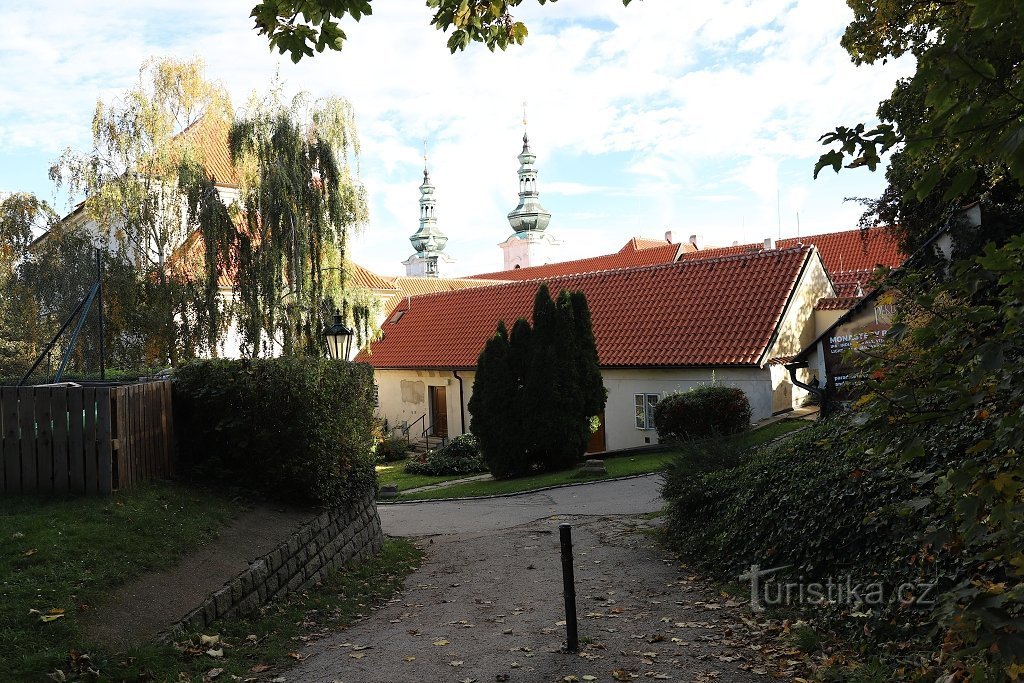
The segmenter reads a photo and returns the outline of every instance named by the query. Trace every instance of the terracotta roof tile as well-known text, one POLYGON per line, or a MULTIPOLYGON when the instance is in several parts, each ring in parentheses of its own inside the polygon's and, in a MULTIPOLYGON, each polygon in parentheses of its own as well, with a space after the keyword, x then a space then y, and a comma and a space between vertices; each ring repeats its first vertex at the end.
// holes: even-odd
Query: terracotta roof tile
POLYGON ((346 263, 346 278, 348 283, 354 287, 375 290, 385 290, 389 291, 397 289, 393 282, 353 262, 350 261, 346 263))
POLYGON ((617 253, 588 258, 470 276, 474 279, 509 280, 526 280, 559 277, 576 274, 675 262, 680 250, 680 244, 662 242, 659 246, 636 248, 636 237, 617 253))
POLYGON ((814 249, 805 247, 726 258, 683 262, 503 284, 414 297, 395 308, 406 312, 397 322, 384 322, 382 338, 372 344, 371 353, 358 357, 378 368, 473 368, 486 340, 493 335, 499 318, 509 326, 519 317, 529 317, 537 288, 542 281, 547 281, 554 297, 561 289, 584 290, 590 306, 601 365, 617 367, 675 367, 721 365, 757 365, 770 342, 796 282, 814 249))
POLYGON ((819 299, 815 306, 815 310, 848 310, 853 308, 857 303, 863 299, 863 296, 838 296, 834 297, 826 297, 819 299))
POLYGON ((412 296, 486 286, 504 282, 499 280, 488 280, 473 278, 443 278, 399 276, 391 279, 395 287, 405 295, 412 296))
MULTIPOLYGON (((877 227, 862 231, 858 229, 840 232, 777 240, 776 246, 781 249, 793 247, 799 244, 814 244, 821 254, 826 270, 831 274, 847 271, 870 271, 879 265, 895 268, 900 266, 906 258, 898 246, 891 232, 886 227, 877 227)), ((717 258, 723 256, 764 250, 764 244, 751 244, 709 249, 682 254, 681 259, 717 258)))
POLYGON ((229 126, 228 122, 222 120, 201 118, 183 131, 180 135, 183 139, 189 140, 196 148, 202 152, 202 161, 208 172, 212 174, 217 185, 237 187, 239 183, 236 168, 231 162, 228 145, 228 134, 229 126))

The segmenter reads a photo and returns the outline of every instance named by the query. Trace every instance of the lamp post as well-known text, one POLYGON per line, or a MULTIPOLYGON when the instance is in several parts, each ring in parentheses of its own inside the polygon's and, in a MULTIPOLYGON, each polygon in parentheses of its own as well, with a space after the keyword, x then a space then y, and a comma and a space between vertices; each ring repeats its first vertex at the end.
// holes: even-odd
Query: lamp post
POLYGON ((333 324, 324 329, 323 334, 327 343, 328 351, 331 358, 335 360, 348 360, 351 348, 352 340, 354 334, 353 330, 344 325, 340 311, 336 309, 333 318, 333 324))

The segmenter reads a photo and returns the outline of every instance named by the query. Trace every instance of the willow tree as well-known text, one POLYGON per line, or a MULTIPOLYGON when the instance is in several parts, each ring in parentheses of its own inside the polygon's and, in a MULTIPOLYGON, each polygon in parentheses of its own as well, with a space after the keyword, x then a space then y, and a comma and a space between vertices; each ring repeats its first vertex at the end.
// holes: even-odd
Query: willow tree
POLYGON ((57 216, 48 203, 28 193, 13 193, 0 199, 0 292, 4 292, 0 299, 0 376, 12 376, 20 373, 28 360, 36 351, 34 328, 38 323, 40 315, 26 307, 24 299, 14 294, 19 265, 24 262, 36 231, 54 225, 57 216))
MULTIPOLYGON (((235 294, 232 313, 241 334, 243 353, 252 357, 277 353, 320 355, 325 351, 321 331, 335 308, 345 308, 343 316, 351 318, 345 299, 344 263, 348 236, 367 222, 366 193, 355 179, 359 149, 352 106, 340 97, 312 101, 304 93, 285 104, 275 95, 251 102, 247 114, 234 122, 229 133, 230 156, 239 174, 240 200, 229 208, 210 189, 210 180, 201 178, 190 195, 190 211, 202 224, 208 262, 215 260, 233 278, 235 294)), ((208 268, 207 279, 217 276, 208 268)))
POLYGON ((183 272, 176 251, 196 226, 183 219, 182 169, 204 162, 212 137, 226 129, 231 117, 231 104, 223 87, 205 79, 203 62, 199 59, 183 62, 165 58, 149 60, 142 65, 137 83, 113 103, 97 102, 92 124, 92 149, 85 153, 65 152, 50 174, 74 196, 85 195, 84 217, 98 245, 119 255, 134 265, 146 315, 145 334, 149 342, 147 362, 175 364, 179 358, 196 355, 210 349, 221 321, 219 302, 202 293, 203 278, 183 272))

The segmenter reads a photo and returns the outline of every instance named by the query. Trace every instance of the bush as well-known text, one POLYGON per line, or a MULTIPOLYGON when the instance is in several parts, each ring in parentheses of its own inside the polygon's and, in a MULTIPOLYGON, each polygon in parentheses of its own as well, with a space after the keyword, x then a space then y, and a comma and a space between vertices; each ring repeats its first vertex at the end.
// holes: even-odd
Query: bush
POLYGON ((435 476, 479 473, 488 471, 487 466, 480 452, 478 442, 472 434, 464 434, 456 437, 443 447, 435 449, 410 460, 405 467, 406 473, 435 476))
POLYGON ((386 435, 375 447, 376 462, 393 462, 401 460, 405 458, 410 446, 409 441, 405 438, 392 435, 386 435))
POLYGON ((744 392, 739 388, 705 385, 686 392, 671 394, 661 399, 654 407, 654 422, 660 440, 688 440, 736 434, 746 430, 750 427, 751 410, 749 402, 744 392))
POLYGON ((373 426, 372 371, 369 365, 308 358, 276 358, 252 360, 199 360, 178 368, 174 375, 174 407, 176 432, 183 464, 200 478, 241 486, 287 502, 339 505, 375 487, 373 426))

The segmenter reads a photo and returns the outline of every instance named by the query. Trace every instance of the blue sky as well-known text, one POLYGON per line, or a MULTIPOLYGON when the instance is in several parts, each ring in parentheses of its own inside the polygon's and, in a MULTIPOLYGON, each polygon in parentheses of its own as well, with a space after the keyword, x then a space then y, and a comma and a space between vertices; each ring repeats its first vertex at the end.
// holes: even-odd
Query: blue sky
POLYGON ((499 243, 511 233, 505 215, 517 204, 516 156, 521 148, 523 99, 528 102, 529 133, 539 164, 541 201, 553 215, 549 231, 565 241, 563 259, 615 251, 632 236, 701 235, 706 244, 729 244, 782 235, 806 234, 853 228, 862 209, 844 197, 878 195, 885 183, 881 171, 826 172, 812 181, 818 136, 836 125, 871 121, 878 102, 913 65, 904 59, 883 66, 854 68, 838 41, 851 15, 843 0, 716 0, 697 4, 675 0, 638 0, 625 9, 619 0, 565 0, 543 8, 525 3, 518 13, 532 31, 525 45, 496 55, 479 46, 453 57, 444 46, 445 36, 429 26, 430 12, 419 1, 378 0, 375 14, 345 28, 351 39, 342 52, 321 54, 296 64, 267 51, 265 40, 251 31, 250 2, 179 0, 91 3, 42 0, 4 11, 0 44, 0 191, 28 190, 54 200, 46 169, 65 147, 86 148, 94 102, 114 99, 135 81, 140 64, 149 56, 203 57, 209 78, 222 81, 240 108, 251 91, 265 89, 279 70, 287 90, 348 97, 356 109, 362 145, 361 176, 370 197, 371 223, 352 243, 355 260, 383 274, 399 274, 417 224, 422 140, 428 137, 440 228, 451 237, 446 251, 456 259, 451 276, 501 269, 499 243))

